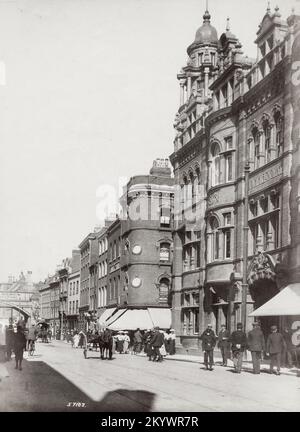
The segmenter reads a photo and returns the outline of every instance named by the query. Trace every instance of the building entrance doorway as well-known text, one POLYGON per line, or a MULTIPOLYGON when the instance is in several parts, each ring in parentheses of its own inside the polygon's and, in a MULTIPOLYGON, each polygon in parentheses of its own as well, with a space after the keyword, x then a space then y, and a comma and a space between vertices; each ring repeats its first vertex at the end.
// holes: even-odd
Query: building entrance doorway
MULTIPOLYGON (((279 291, 275 282, 271 280, 265 279, 258 279, 249 287, 250 293, 254 302, 254 309, 257 309, 268 301, 276 295, 279 291)), ((260 322, 262 331, 263 331, 265 338, 270 334, 270 327, 275 324, 279 328, 279 316, 267 316, 265 317, 259 317, 256 319, 260 322)))

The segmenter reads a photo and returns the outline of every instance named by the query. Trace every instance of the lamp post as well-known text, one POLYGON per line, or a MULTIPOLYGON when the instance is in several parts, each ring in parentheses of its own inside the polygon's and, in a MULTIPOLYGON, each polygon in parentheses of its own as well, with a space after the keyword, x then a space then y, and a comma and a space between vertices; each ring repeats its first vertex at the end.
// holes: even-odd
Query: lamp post
POLYGON ((243 327, 244 331, 246 331, 247 315, 247 294, 248 290, 247 275, 248 250, 248 231, 249 233, 248 220, 249 188, 249 178, 250 166, 249 161, 247 161, 244 168, 245 180, 245 187, 244 210, 244 215, 243 238, 243 267, 242 290, 242 304, 241 315, 243 327))

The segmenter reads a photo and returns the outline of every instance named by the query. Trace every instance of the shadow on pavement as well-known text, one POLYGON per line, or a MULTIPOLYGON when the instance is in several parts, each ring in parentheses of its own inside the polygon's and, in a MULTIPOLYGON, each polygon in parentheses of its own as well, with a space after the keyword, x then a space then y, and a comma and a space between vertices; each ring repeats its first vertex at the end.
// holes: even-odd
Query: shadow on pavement
POLYGON ((15 364, 14 360, 5 364, 9 372, 9 377, 3 379, 0 383, 0 412, 92 412, 105 412, 109 411, 113 412, 132 411, 147 412, 152 410, 155 394, 148 391, 120 389, 106 393, 104 397, 99 401, 94 401, 86 394, 64 376, 42 361, 29 362, 24 359, 22 372, 14 369, 15 364))

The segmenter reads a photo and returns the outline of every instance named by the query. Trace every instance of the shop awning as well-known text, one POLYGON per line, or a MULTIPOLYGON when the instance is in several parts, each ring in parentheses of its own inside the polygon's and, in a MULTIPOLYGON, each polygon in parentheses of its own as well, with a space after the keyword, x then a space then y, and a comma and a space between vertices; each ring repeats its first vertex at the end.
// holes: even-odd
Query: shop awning
POLYGON ((121 315, 125 313, 126 309, 122 309, 118 310, 110 317, 106 320, 105 324, 107 327, 110 323, 111 324, 118 319, 121 315))
POLYGON ((111 317, 114 312, 115 312, 116 308, 114 307, 115 308, 110 308, 105 310, 99 318, 98 320, 98 324, 100 325, 104 325, 106 321, 107 320, 111 317))
POLYGON ((154 327, 147 309, 138 309, 132 310, 128 309, 116 320, 112 323, 107 326, 113 330, 135 330, 139 327, 142 331, 154 327))
POLYGON ((295 283, 287 286, 280 292, 270 300, 266 303, 250 314, 249 316, 281 316, 300 315, 300 283, 295 283))
POLYGON ((154 326, 158 326, 162 329, 167 329, 171 328, 171 310, 166 308, 148 308, 149 314, 154 326))
POLYGON ((117 311, 108 321, 106 326, 112 330, 136 330, 138 327, 142 330, 150 329, 156 326, 158 326, 163 329, 167 329, 171 327, 171 313, 170 309, 156 308, 150 308, 146 309, 125 309, 117 311))

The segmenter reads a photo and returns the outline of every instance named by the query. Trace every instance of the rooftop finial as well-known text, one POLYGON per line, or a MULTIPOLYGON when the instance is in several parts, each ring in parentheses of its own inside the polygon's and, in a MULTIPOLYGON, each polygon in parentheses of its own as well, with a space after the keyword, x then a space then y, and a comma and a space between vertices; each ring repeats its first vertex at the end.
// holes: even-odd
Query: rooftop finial
POLYGON ((208 7, 208 0, 206 0, 206 10, 203 16, 204 23, 205 22, 211 23, 210 22, 211 15, 209 14, 208 7))
POLYGON ((277 17, 281 17, 281 13, 280 15, 278 4, 275 8, 275 16, 277 17))
POLYGON ((268 1, 267 12, 269 15, 271 12, 271 10, 270 1, 268 1))
POLYGON ((227 32, 230 31, 230 19, 231 18, 227 17, 227 21, 226 30, 227 32))

